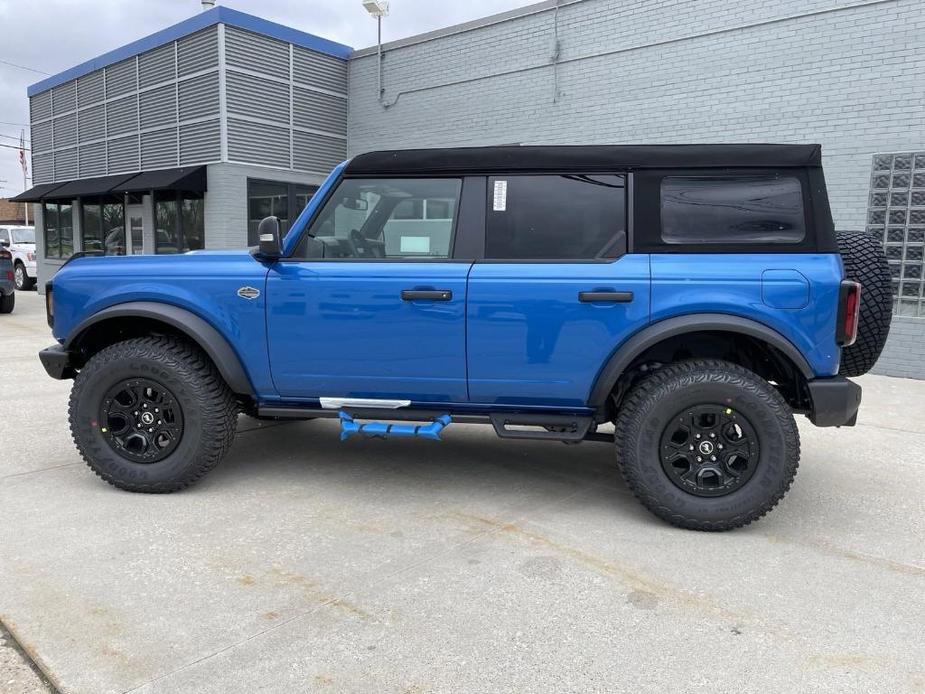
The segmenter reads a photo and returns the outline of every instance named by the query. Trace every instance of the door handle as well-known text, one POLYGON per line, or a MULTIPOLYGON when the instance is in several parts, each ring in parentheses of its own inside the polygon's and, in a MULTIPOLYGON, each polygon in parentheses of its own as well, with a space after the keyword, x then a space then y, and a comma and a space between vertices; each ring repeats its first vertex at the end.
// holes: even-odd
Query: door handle
POLYGON ((435 301, 450 301, 453 295, 451 290, 401 290, 401 300, 406 301, 426 300, 435 301))
POLYGON ((578 294, 579 301, 584 303, 595 302, 603 302, 626 303, 631 302, 634 296, 632 291, 583 291, 578 294))

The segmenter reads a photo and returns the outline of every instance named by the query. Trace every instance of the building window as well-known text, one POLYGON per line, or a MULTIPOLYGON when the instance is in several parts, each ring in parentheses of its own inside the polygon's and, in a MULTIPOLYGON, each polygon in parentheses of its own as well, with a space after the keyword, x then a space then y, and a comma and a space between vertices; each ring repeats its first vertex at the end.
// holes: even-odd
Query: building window
POLYGON ((925 151, 876 155, 873 159, 867 226, 867 230, 882 240, 891 271, 895 313, 899 315, 925 317, 925 262, 922 257, 925 252, 925 151))
POLYGON ((121 200, 109 199, 82 199, 82 206, 83 212, 81 234, 84 251, 103 251, 105 255, 126 255, 126 246, 124 204, 121 200))
POLYGON ((292 222, 297 218, 317 190, 317 186, 253 179, 248 179, 248 245, 258 245, 257 229, 261 220, 269 216, 275 216, 279 219, 281 232, 285 235, 288 231, 292 222))
POLYGON ((204 248, 204 204, 202 195, 177 191, 155 193, 155 245, 156 253, 161 254, 181 253, 204 248))
POLYGON ((58 258, 69 258, 73 253, 73 231, 72 208, 70 204, 44 203, 43 210, 45 249, 45 257, 53 259, 58 258))

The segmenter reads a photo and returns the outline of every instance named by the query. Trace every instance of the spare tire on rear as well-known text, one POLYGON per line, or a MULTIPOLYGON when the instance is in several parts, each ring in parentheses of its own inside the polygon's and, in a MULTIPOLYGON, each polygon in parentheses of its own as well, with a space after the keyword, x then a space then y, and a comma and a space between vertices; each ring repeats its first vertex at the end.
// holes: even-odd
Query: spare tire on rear
POLYGON ((842 232, 836 234, 845 272, 845 278, 861 284, 861 300, 859 314, 857 339, 853 345, 842 349, 839 374, 849 377, 859 376, 866 373, 874 366, 885 344, 889 332, 893 302, 890 269, 880 240, 873 235, 863 232, 842 232))

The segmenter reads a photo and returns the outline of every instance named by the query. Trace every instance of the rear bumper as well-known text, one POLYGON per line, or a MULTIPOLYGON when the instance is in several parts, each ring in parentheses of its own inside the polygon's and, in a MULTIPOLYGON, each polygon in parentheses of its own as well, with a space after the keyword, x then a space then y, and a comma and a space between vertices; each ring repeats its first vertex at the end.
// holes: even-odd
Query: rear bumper
POLYGON ((72 361, 72 355, 62 346, 56 344, 39 351, 39 357, 42 364, 49 376, 57 380, 70 379, 75 377, 77 373, 72 361))
POLYGON ((862 390, 860 386, 844 377, 839 377, 816 379, 807 382, 812 402, 812 409, 808 416, 813 424, 820 427, 843 426, 854 426, 856 422, 861 399, 862 390))

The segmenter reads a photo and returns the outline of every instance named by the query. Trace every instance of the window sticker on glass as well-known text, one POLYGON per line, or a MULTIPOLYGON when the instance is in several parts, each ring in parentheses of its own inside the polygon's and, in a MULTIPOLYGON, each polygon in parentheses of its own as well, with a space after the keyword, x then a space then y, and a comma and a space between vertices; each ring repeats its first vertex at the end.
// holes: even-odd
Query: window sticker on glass
POLYGON ((506 211, 507 189, 507 180, 496 180, 494 184, 493 207, 493 211, 497 212, 502 211, 506 211))
POLYGON ((400 253, 430 253, 430 237, 424 236, 402 236, 400 240, 400 253))

